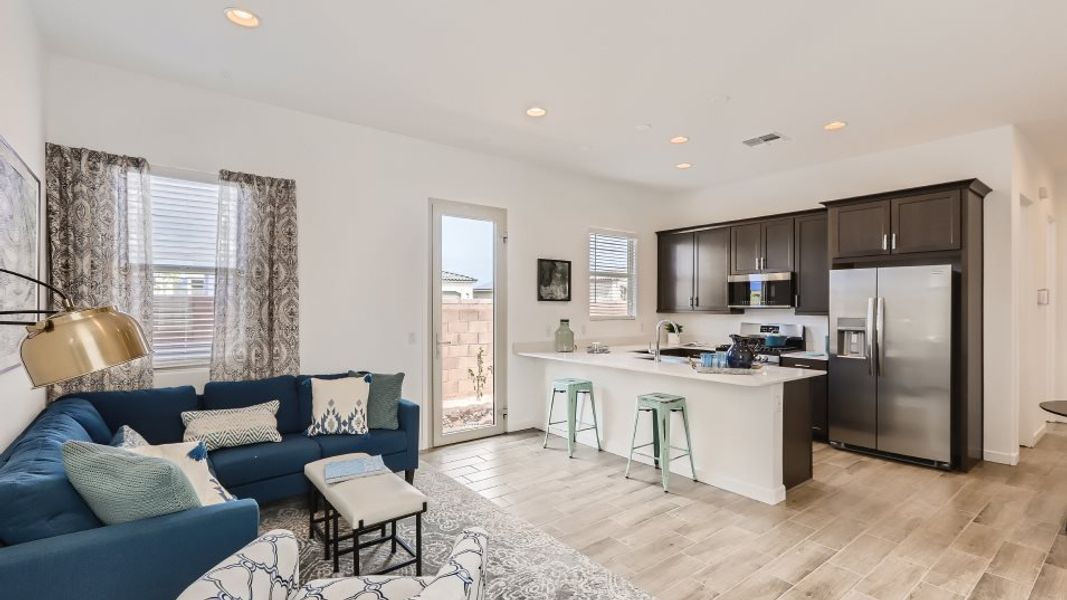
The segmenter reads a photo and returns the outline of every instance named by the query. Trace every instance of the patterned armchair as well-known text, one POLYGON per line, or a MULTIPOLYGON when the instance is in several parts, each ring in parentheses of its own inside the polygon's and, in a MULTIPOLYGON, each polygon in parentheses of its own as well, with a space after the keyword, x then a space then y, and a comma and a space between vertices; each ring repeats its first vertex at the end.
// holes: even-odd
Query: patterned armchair
POLYGON ((177 600, 201 600, 239 598, 246 600, 339 600, 365 597, 388 600, 485 600, 485 571, 488 536, 481 528, 469 528, 458 537, 451 553, 436 575, 431 577, 399 576, 364 576, 313 580, 301 586, 299 580, 299 557, 297 540, 291 532, 284 530, 273 530, 261 536, 207 572, 185 590, 177 600))

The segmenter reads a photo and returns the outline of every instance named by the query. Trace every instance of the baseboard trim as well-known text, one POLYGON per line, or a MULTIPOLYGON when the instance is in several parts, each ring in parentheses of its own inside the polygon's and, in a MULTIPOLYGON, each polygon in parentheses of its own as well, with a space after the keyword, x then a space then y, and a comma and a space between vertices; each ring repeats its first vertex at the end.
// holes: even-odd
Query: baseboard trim
POLYGON ((1030 447, 1036 446, 1041 440, 1047 432, 1047 422, 1043 422, 1039 428, 1033 433, 1032 438, 1033 442, 1030 447))
POLYGON ((984 450, 983 455, 983 459, 990 462, 1011 465, 1013 466, 1018 464, 1019 460, 1019 453, 1017 449, 1016 452, 1008 453, 989 450, 984 450))

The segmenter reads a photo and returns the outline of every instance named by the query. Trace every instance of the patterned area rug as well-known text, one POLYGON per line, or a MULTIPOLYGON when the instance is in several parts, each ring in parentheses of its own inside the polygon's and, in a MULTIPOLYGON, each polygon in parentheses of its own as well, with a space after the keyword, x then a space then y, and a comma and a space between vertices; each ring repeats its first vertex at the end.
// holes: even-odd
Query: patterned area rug
MULTIPOLYGON (((649 596, 596 562, 518 517, 509 513, 425 463, 417 472, 415 485, 429 497, 429 509, 423 520, 424 575, 434 575, 448 554, 456 537, 467 526, 485 527, 489 535, 488 597, 494 599, 652 600, 649 596)), ((307 505, 303 500, 286 501, 262 507, 262 531, 278 528, 292 530, 300 540, 301 581, 332 577, 332 562, 324 561, 322 542, 308 540, 307 505)), ((377 549, 366 549, 360 554, 365 572, 375 571, 389 560, 388 543, 377 549)), ((414 520, 410 519, 399 528, 403 539, 414 541, 414 520)), ((341 574, 350 574, 352 567, 351 555, 344 555, 341 562, 341 574)), ((414 574, 414 567, 409 567, 396 573, 414 574)), ((402 560, 405 554, 398 549, 397 559, 402 560)))

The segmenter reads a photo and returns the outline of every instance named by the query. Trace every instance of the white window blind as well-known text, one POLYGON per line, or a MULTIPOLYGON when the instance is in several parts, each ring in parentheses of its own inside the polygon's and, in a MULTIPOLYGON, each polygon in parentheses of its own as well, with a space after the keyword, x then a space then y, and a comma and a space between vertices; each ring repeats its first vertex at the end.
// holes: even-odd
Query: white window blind
POLYGON ((150 184, 151 204, 151 237, 154 311, 153 322, 153 364, 157 367, 204 366, 210 361, 213 331, 217 228, 219 188, 217 184, 152 175, 150 184))
POLYGON ((615 232, 594 231, 589 233, 589 314, 591 319, 633 319, 636 315, 636 238, 630 234, 615 232))

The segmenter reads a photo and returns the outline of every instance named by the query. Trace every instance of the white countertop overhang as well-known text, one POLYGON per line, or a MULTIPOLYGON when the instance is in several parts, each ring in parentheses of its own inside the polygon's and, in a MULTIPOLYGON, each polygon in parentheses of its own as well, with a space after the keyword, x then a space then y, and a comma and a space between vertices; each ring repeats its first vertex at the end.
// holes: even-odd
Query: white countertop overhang
POLYGON ((517 356, 589 366, 616 369, 654 375, 683 378, 714 383, 750 387, 767 386, 826 375, 825 371, 812 369, 790 368, 768 365, 764 365, 752 375, 702 374, 690 367, 688 363, 668 358, 661 362, 657 362, 648 358, 641 358, 637 351, 646 350, 646 346, 636 346, 614 346, 609 354, 591 354, 581 350, 569 353, 536 351, 516 351, 517 356))

